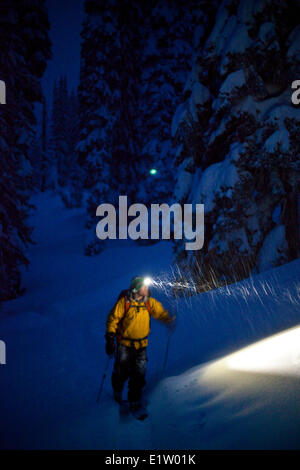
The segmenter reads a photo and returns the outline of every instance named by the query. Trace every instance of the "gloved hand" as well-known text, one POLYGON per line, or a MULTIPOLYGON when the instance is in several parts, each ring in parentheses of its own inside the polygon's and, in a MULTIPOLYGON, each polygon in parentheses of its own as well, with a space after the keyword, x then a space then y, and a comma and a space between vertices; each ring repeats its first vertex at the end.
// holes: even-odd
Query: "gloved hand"
POLYGON ((105 334, 106 342, 105 348, 107 356, 111 356, 114 354, 115 350, 115 334, 113 333, 107 333, 105 334))

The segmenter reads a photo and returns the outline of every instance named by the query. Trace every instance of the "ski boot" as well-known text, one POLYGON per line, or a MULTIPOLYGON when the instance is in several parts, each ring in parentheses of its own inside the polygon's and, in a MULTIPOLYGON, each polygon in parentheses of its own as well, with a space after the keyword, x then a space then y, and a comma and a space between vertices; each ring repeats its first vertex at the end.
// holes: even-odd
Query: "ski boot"
POLYGON ((129 402, 129 409, 133 416, 139 420, 144 420, 146 417, 147 419, 148 414, 147 410, 140 401, 136 401, 134 402, 129 402))

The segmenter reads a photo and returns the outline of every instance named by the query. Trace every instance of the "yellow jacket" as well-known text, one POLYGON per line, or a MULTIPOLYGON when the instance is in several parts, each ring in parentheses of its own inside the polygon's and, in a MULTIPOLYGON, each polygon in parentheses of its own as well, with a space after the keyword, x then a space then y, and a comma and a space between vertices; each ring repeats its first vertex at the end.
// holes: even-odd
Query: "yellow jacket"
MULTIPOLYGON (((119 342, 124 345, 130 347, 132 343, 136 349, 148 346, 148 340, 144 338, 150 334, 150 316, 146 305, 144 301, 139 302, 133 299, 130 299, 130 307, 125 315, 125 297, 121 297, 109 314, 106 323, 106 333, 113 333, 120 334, 122 337, 119 342), (134 340, 141 339, 141 341, 130 341, 125 339, 127 338, 134 340)), ((152 317, 165 323, 170 323, 172 319, 161 303, 152 297, 147 298, 150 308, 152 317)))

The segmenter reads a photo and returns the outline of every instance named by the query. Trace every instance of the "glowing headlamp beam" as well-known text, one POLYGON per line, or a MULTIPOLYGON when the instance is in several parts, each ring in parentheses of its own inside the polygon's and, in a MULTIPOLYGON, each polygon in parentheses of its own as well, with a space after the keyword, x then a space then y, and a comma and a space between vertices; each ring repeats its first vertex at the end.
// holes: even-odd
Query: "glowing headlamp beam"
POLYGON ((149 277, 146 277, 144 280, 144 284, 145 286, 149 286, 149 285, 153 284, 153 280, 149 277))

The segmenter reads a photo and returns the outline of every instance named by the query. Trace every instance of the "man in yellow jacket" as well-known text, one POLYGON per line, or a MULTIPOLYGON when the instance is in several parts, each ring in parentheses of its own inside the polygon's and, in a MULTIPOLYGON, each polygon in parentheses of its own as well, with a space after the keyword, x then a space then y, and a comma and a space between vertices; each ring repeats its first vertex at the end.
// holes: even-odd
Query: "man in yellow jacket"
POLYGON ((139 407, 141 398, 142 389, 146 383, 145 378, 147 358, 146 349, 148 342, 147 338, 150 332, 150 316, 165 323, 172 327, 174 324, 175 317, 170 317, 168 313, 160 302, 149 295, 149 289, 142 277, 136 277, 132 279, 129 291, 123 293, 108 316, 106 324, 106 353, 111 357, 115 351, 115 337, 117 341, 116 358, 111 379, 115 400, 120 403, 122 400, 122 390, 125 382, 129 377, 128 390, 128 397, 131 407, 139 407))

